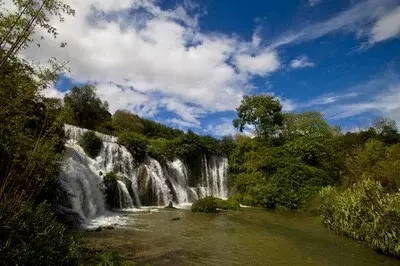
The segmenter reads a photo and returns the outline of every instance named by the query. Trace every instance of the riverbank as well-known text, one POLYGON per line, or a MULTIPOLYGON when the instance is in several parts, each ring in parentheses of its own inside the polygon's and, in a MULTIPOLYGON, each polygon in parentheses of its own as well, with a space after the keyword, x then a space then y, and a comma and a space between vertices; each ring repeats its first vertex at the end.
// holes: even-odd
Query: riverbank
POLYGON ((83 239, 88 247, 95 250, 103 250, 116 249, 124 259, 136 262, 136 265, 228 265, 398 265, 399 261, 393 258, 378 254, 363 244, 336 235, 323 226, 317 218, 305 215, 281 212, 269 212, 262 209, 252 208, 246 208, 239 211, 230 211, 212 215, 195 213, 188 210, 172 210, 160 209, 146 212, 126 213, 126 225, 110 230, 105 230, 98 232, 83 232, 83 239))

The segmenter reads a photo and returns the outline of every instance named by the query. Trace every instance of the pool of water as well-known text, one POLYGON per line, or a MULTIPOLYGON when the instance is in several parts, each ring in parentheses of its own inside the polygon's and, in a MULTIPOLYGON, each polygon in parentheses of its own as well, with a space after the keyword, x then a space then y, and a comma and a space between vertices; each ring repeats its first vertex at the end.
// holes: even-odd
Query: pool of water
POLYGON ((239 211, 225 212, 213 215, 193 213, 189 210, 172 210, 160 209, 156 211, 139 212, 128 214, 127 224, 123 227, 106 231, 86 233, 86 238, 90 245, 96 248, 115 248, 126 258, 133 261, 138 265, 277 265, 400 265, 400 261, 390 257, 378 254, 369 248, 355 241, 338 236, 326 229, 316 218, 298 214, 275 212, 268 212, 262 209, 248 208, 243 208, 239 211))

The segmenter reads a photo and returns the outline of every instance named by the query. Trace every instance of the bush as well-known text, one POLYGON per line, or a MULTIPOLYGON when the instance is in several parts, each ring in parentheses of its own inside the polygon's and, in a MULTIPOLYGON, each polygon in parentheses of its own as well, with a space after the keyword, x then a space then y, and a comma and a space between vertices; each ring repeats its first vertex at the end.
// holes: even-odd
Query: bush
POLYGON ((385 193, 379 182, 369 180, 365 180, 347 189, 340 191, 331 187, 322 188, 318 196, 319 205, 317 209, 325 224, 331 229, 343 235, 357 240, 364 241, 373 248, 387 254, 400 257, 400 192, 392 194, 385 193))
POLYGON ((235 198, 231 198, 227 200, 225 200, 211 196, 200 199, 199 199, 199 200, 192 204, 191 210, 194 212, 213 213, 217 213, 219 209, 220 210, 238 210, 240 207, 239 203, 235 198))
POLYGON ((234 198, 229 198, 228 200, 224 200, 219 198, 216 198, 216 202, 217 202, 218 209, 225 210, 238 210, 240 207, 240 205, 238 201, 234 198))
POLYGON ((330 177, 322 170, 302 164, 294 164, 286 167, 278 169, 276 173, 271 178, 269 182, 270 186, 266 191, 265 200, 271 204, 271 200, 273 206, 277 204, 290 210, 296 210, 305 207, 318 191, 322 187, 331 183, 330 177))
POLYGON ((31 204, 26 203, 6 202, 3 201, 0 205, 0 265, 72 265, 77 264, 79 258, 78 247, 75 239, 68 233, 63 225, 57 221, 49 205, 42 203, 35 207, 31 204))
POLYGON ((148 141, 145 136, 132 132, 122 132, 118 137, 118 143, 121 145, 125 146, 135 159, 137 163, 141 163, 144 159, 147 153, 148 149, 148 141))
POLYGON ((107 205, 111 208, 119 208, 120 206, 120 198, 117 181, 118 177, 115 173, 111 172, 109 173, 108 173, 104 176, 103 181, 105 188, 106 201, 107 205))
POLYGON ((80 144, 86 153, 92 158, 94 158, 98 156, 102 146, 102 140, 92 131, 88 131, 84 133, 81 140, 79 144, 80 144))
POLYGON ((211 213, 218 213, 218 209, 217 211, 218 206, 217 201, 218 199, 214 197, 210 196, 202 199, 200 199, 192 204, 191 210, 194 212, 211 213))

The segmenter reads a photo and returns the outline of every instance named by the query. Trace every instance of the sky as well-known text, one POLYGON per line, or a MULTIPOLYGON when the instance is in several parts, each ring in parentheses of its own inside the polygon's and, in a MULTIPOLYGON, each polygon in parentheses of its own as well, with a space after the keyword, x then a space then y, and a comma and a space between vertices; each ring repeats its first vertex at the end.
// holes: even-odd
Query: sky
MULTIPOLYGON (((47 36, 41 43, 40 47, 32 46, 24 52, 27 57, 37 62, 45 63, 52 55, 63 61, 69 61, 70 72, 61 75, 55 87, 48 88, 45 92, 47 96, 62 97, 73 85, 96 84, 98 95, 109 103, 111 113, 119 109, 125 109, 170 126, 218 137, 236 132, 231 121, 236 117, 235 108, 239 105, 243 95, 268 94, 279 98, 285 112, 320 111, 331 125, 338 125, 345 131, 356 130, 367 126, 375 119, 382 116, 389 117, 400 123, 400 0, 270 0, 158 0, 67 0, 76 12, 75 17, 67 17, 64 22, 54 19, 50 22, 58 29, 59 35, 55 40, 47 36), (60 48, 60 41, 67 42, 66 47, 60 48)), ((37 36, 44 34, 38 30, 37 36)))

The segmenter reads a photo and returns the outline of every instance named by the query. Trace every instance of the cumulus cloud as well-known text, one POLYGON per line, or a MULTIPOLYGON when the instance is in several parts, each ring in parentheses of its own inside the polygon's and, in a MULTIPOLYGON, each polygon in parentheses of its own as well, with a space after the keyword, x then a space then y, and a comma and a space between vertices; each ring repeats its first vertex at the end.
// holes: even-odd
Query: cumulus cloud
POLYGON ((290 66, 291 68, 296 69, 309 67, 313 67, 316 65, 306 56, 299 56, 291 61, 290 66))
MULTIPOLYGON (((172 9, 161 9, 155 0, 120 0, 116 1, 98 0, 66 0, 76 11, 75 17, 67 17, 63 23, 54 18, 49 22, 57 28, 60 36, 56 39, 47 36, 40 47, 33 46, 26 50, 24 56, 36 62, 46 63, 47 59, 54 56, 63 61, 69 61, 71 72, 64 74, 73 81, 81 83, 95 82, 100 96, 109 102, 110 110, 114 111, 120 108, 132 110, 141 115, 154 116, 163 108, 176 114, 175 123, 196 125, 200 124, 199 119, 207 113, 233 110, 239 104, 243 94, 251 87, 251 79, 253 75, 265 76, 279 69, 280 61, 277 51, 261 47, 262 39, 256 32, 251 41, 245 41, 234 36, 225 35, 217 32, 205 33, 201 31, 198 21, 203 13, 194 11, 197 7, 192 1, 186 1, 172 9), (60 48, 60 41, 67 42, 66 48, 60 48)), ((44 31, 38 30, 37 36, 45 35, 44 31)))
POLYGON ((272 72, 273 72, 279 69, 280 64, 278 56, 276 52, 268 50, 265 50, 259 54, 254 56, 246 54, 241 54, 236 57, 236 63, 240 71, 258 75, 265 76, 272 72))

